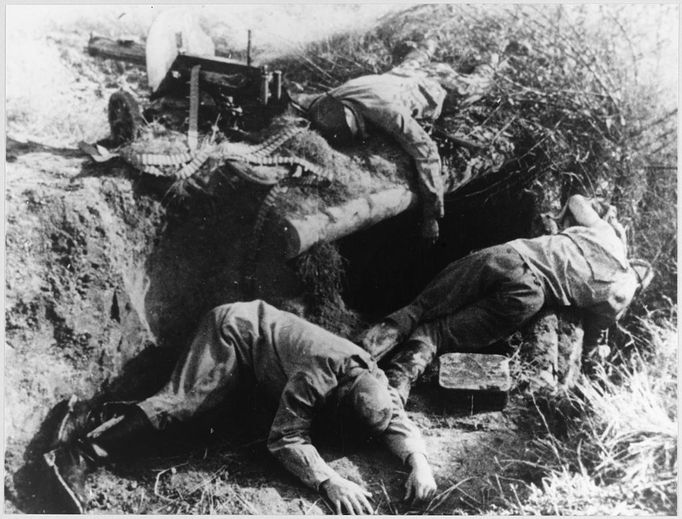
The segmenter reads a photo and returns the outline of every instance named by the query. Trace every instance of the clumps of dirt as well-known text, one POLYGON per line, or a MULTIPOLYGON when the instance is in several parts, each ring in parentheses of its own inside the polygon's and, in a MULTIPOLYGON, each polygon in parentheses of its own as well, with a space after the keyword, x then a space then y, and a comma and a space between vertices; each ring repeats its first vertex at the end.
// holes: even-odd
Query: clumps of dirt
POLYGON ((341 295, 343 283, 344 269, 344 260, 335 244, 323 242, 314 246, 295 260, 295 270, 303 288, 303 297, 308 310, 306 317, 311 321, 341 336, 348 338, 353 337, 359 330, 363 323, 358 313, 348 308, 341 295))

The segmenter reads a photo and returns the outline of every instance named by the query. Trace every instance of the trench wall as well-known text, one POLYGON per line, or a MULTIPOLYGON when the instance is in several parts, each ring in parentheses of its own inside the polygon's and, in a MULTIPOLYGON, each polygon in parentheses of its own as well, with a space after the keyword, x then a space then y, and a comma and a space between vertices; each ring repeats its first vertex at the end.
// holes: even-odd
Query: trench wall
POLYGON ((262 192, 256 189, 242 197, 211 198, 196 195, 190 204, 169 202, 165 184, 139 178, 122 169, 94 167, 77 160, 48 153, 30 153, 8 162, 6 190, 5 387, 6 488, 12 490, 11 476, 25 460, 27 447, 56 403, 73 395, 85 400, 102 392, 121 399, 136 399, 152 393, 161 386, 201 314, 216 305, 255 296, 270 298, 285 296, 297 289, 293 274, 283 262, 258 262, 255 291, 245 291, 240 274, 244 248, 262 192))

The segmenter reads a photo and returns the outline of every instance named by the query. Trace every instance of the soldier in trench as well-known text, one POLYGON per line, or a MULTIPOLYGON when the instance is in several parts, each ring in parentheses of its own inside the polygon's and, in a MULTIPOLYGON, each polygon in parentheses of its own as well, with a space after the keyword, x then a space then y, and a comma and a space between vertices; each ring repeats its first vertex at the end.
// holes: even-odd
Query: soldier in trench
POLYGON ((426 243, 434 243, 439 237, 439 221, 444 215, 444 193, 446 185, 452 181, 444 174, 437 144, 427 131, 440 116, 447 96, 472 103, 490 89, 494 72, 490 66, 480 65, 469 75, 459 74, 446 64, 431 64, 430 60, 436 49, 436 40, 427 38, 406 55, 400 65, 383 74, 366 75, 352 79, 329 91, 310 100, 309 96, 303 96, 301 103, 306 106, 306 115, 313 125, 331 144, 344 145, 365 141, 368 136, 378 130, 386 133, 395 139, 404 151, 413 158, 417 173, 416 181, 421 201, 421 235, 426 243))
POLYGON ((90 468, 108 461, 121 459, 139 442, 175 422, 186 422, 236 396, 246 381, 253 379, 278 406, 268 437, 268 449, 287 469, 309 487, 323 493, 338 513, 368 514, 373 512, 369 492, 361 486, 340 476, 322 458, 310 440, 311 424, 323 406, 337 410, 337 416, 361 426, 368 435, 379 437, 391 452, 411 468, 405 486, 407 499, 423 500, 433 495, 436 487, 421 434, 407 416, 396 392, 388 384, 386 377, 362 348, 292 314, 279 310, 260 300, 252 302, 228 304, 215 308, 204 317, 189 348, 178 363, 167 385, 157 394, 138 403, 111 407, 113 416, 101 418, 86 428, 86 432, 77 432, 78 421, 67 418, 60 428, 70 440, 44 456, 50 470, 63 491, 69 511, 84 513, 87 507, 84 478, 90 468))
POLYGON ((651 266, 643 260, 628 260, 625 231, 616 218, 615 207, 574 194, 557 217, 561 224, 561 232, 532 239, 520 239, 474 252, 452 263, 436 276, 414 300, 365 332, 360 339, 363 346, 375 359, 380 359, 400 344, 385 370, 390 383, 406 402, 412 385, 439 352, 475 352, 510 335, 545 307, 575 307, 583 311, 586 334, 609 327, 623 315, 637 293, 646 288, 653 277, 651 266))

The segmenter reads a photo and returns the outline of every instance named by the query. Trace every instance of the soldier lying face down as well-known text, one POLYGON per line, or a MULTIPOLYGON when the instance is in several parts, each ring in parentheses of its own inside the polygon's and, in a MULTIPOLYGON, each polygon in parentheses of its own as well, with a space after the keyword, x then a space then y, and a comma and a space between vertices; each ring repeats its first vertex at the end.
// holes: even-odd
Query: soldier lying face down
POLYGON ((653 276, 650 264, 641 260, 628 260, 624 231, 616 219, 615 208, 610 206, 601 217, 589 199, 579 195, 573 195, 559 216, 564 228, 561 232, 532 239, 520 239, 474 252, 452 263, 436 276, 415 300, 365 332, 360 342, 377 360, 403 342, 385 370, 392 386, 398 389, 404 402, 407 398, 412 384, 439 352, 474 352, 510 335, 545 307, 575 307, 584 310, 585 329, 603 329, 616 322, 624 313, 637 293, 648 286, 653 276))
POLYGON ((390 450, 412 469, 406 483, 406 498, 426 499, 435 492, 435 481, 426 458, 425 445, 420 433, 405 413, 397 393, 390 387, 384 374, 362 348, 296 316, 258 301, 222 305, 209 312, 202 321, 189 348, 178 363, 167 385, 154 396, 122 410, 119 414, 93 430, 46 454, 45 458, 53 474, 65 492, 72 511, 83 513, 87 506, 84 489, 84 476, 91 465, 122 458, 137 440, 155 430, 159 432, 175 421, 184 422, 238 394, 244 380, 252 377, 278 405, 267 442, 269 451, 292 473, 308 486, 325 494, 338 513, 372 514, 369 491, 343 478, 327 465, 310 441, 310 430, 313 419, 323 405, 333 401, 349 408, 356 421, 363 426, 368 434, 380 437, 390 450))
POLYGON ((441 162, 437 146, 417 120, 434 121, 440 116, 446 92, 435 80, 428 78, 416 69, 429 59, 435 48, 435 42, 427 42, 423 48, 410 53, 401 65, 384 74, 362 76, 348 81, 313 100, 307 108, 307 115, 316 129, 333 144, 348 144, 354 141, 364 141, 372 126, 391 135, 414 160, 417 172, 417 182, 422 203, 422 236, 433 243, 438 237, 438 219, 443 218, 443 181, 441 175, 441 162))
POLYGON ((445 183, 438 147, 427 131, 440 118, 446 98, 460 107, 474 103, 492 88, 495 74, 491 66, 481 64, 470 74, 459 74, 446 63, 430 63, 438 42, 432 38, 426 38, 404 57, 399 65, 382 74, 365 75, 351 79, 304 104, 312 126, 332 144, 343 145, 365 141, 370 134, 381 132, 390 135, 413 160, 416 168, 416 184, 420 198, 422 211, 421 234, 426 243, 434 243, 440 234, 438 220, 444 216, 444 197, 445 183))

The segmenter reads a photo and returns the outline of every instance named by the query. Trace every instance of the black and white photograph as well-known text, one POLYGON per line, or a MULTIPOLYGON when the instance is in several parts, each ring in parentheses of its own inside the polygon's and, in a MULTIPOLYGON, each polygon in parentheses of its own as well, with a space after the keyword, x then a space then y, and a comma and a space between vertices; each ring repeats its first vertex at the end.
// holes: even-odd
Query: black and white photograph
POLYGON ((679 3, 603 3, 461 3, 5 4, 4 338, 3 391, 4 514, 203 515, 678 516, 678 331, 677 327, 679 3))

